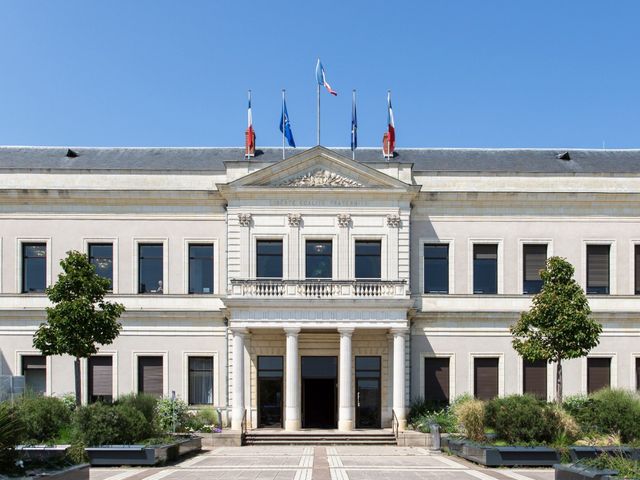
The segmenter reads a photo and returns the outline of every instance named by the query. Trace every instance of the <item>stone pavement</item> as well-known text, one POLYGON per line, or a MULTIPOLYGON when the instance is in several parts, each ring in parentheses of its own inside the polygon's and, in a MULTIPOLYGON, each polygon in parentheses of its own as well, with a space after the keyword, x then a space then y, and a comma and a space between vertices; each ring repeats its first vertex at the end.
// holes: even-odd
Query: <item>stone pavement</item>
POLYGON ((157 468, 121 468, 95 467, 91 469, 91 480, 223 480, 381 480, 386 479, 405 480, 553 480, 554 474, 552 469, 486 469, 458 459, 415 447, 347 446, 251 446, 247 447, 219 447, 170 466, 157 468))

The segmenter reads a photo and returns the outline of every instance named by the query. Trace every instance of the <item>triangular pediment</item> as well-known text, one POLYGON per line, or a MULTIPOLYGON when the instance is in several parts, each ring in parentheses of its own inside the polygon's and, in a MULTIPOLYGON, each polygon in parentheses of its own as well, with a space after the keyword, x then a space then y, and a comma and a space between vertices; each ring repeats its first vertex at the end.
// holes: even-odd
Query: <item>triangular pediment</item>
POLYGON ((232 189, 280 189, 312 191, 327 189, 335 189, 361 191, 367 189, 378 189, 404 191, 412 190, 412 186, 362 163, 350 159, 322 146, 317 146, 240 178, 224 186, 223 190, 232 189))

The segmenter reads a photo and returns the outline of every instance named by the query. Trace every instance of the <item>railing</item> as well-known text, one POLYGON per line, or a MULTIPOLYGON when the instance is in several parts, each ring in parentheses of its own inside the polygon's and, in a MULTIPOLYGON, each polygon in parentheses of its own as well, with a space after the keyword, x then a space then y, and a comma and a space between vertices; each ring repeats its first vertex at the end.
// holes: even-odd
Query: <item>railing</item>
POLYGON ((247 432, 247 411, 245 408, 243 415, 241 423, 241 432, 242 438, 244 438, 247 432))
POLYGON ((394 410, 392 410, 392 431, 397 441, 399 429, 399 421, 394 410))
POLYGON ((408 294, 405 280, 340 280, 318 279, 294 280, 270 279, 231 279, 232 295, 241 296, 266 297, 294 297, 317 298, 342 297, 380 297, 403 296, 408 294))

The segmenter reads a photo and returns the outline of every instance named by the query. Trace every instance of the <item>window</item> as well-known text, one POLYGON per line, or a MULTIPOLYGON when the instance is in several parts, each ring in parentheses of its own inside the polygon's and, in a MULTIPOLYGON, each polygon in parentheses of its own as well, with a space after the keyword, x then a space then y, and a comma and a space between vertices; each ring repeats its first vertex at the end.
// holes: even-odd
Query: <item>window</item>
POLYGON ((523 394, 530 394, 542 400, 547 400, 547 364, 545 360, 533 361, 528 361, 523 359, 523 394))
POLYGON ((158 397, 162 397, 163 393, 163 356, 138 356, 138 393, 144 393, 158 397))
POLYGON ((110 291, 113 287, 113 244, 109 243, 93 243, 88 245, 88 249, 89 261, 95 268, 98 275, 110 281, 110 291))
POLYGON ((140 244, 138 247, 138 254, 139 280, 138 293, 144 293, 163 294, 163 244, 140 244))
POLYGON ((635 359, 636 375, 636 390, 639 391, 640 391, 640 357, 636 357, 635 359))
POLYGON ((214 252, 212 244, 189 244, 189 294, 210 294, 214 293, 214 252))
POLYGON ((46 287, 46 243, 22 243, 22 293, 31 293, 44 292, 46 287))
POLYGON ((214 404, 213 393, 213 357, 195 357, 189 357, 189 390, 188 401, 190 405, 214 404))
POLYGON ((355 278, 360 279, 381 279, 381 241, 368 241, 355 241, 355 278))
POLYGON ((475 244, 473 248, 473 294, 497 294, 497 255, 498 245, 494 244, 475 244))
POLYGON ((306 278, 332 278, 332 242, 329 240, 318 241, 306 240, 306 278))
POLYGON ((447 294, 449 290, 449 262, 448 258, 449 252, 449 246, 445 244, 426 244, 424 247, 424 293, 434 293, 447 294))
POLYGON ((22 374, 25 378, 25 388, 26 390, 36 394, 46 394, 46 357, 39 355, 29 355, 27 356, 22 356, 21 359, 22 374))
POLYGON ((540 271, 546 268, 547 248, 547 244, 525 244, 523 247, 523 294, 536 294, 540 292, 542 287, 542 281, 540 271))
POLYGON ((282 240, 258 240, 256 245, 257 251, 256 276, 259 278, 282 278, 283 272, 283 244, 282 240))
POLYGON ((111 403, 113 399, 113 356, 99 355, 101 356, 93 356, 88 359, 88 380, 89 402, 93 403, 98 401, 111 403))
POLYGON ((609 284, 610 276, 609 267, 610 245, 587 245, 587 294, 609 294, 609 284))
POLYGON ((440 408, 448 404, 450 400, 450 358, 424 358, 424 385, 425 389, 424 394, 424 399, 435 408, 440 408))
POLYGON ((587 392, 589 394, 604 388, 609 388, 611 384, 611 358, 603 358, 593 357, 591 358, 587 358, 587 392))
POLYGON ((477 399, 484 400, 489 400, 498 396, 499 392, 499 358, 474 358, 474 395, 477 399))
POLYGON ((635 245, 635 293, 636 295, 640 295, 640 245, 635 245))

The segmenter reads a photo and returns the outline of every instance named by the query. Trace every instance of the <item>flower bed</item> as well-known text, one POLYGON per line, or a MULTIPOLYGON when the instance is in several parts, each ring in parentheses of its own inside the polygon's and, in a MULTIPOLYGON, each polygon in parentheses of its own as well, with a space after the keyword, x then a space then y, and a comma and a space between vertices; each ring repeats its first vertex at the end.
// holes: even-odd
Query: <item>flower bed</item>
POLYGON ((618 478, 617 476, 618 472, 616 470, 604 469, 597 469, 585 465, 575 464, 571 464, 567 465, 554 465, 555 475, 555 480, 614 480, 618 478))

